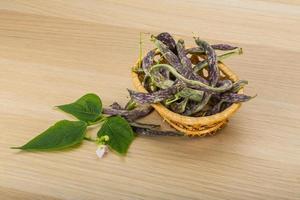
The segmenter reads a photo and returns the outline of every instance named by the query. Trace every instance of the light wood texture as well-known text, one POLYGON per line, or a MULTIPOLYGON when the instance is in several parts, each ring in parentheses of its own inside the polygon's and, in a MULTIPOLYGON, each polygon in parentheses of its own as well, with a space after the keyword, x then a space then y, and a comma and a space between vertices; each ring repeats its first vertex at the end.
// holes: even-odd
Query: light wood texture
MULTIPOLYGON (((298 1, 286 0, 258 1, 254 0, 208 1, 142 1, 132 0, 128 1, 68 0, 62 1, 24 0, 0 0, 0 196, 1 200, 12 199, 83 199, 263 199, 300 199, 300 65, 298 60, 300 51, 300 5, 298 1), (100 95, 106 106, 115 101, 126 103, 127 96, 126 88, 131 88, 130 68, 138 57, 138 40, 140 31, 154 33, 168 31, 188 41, 186 45, 192 45, 192 32, 213 43, 218 42, 229 43, 243 47, 245 54, 225 61, 241 78, 249 80, 250 84, 246 89, 247 94, 258 94, 257 98, 245 104, 241 108, 232 118, 227 127, 214 137, 195 139, 183 138, 137 138, 132 145, 126 158, 121 158, 111 153, 100 161, 95 154, 96 146, 86 141, 78 148, 58 153, 27 153, 9 149, 10 146, 21 145, 58 120, 70 117, 54 110, 52 106, 70 102, 88 92, 94 92, 100 95)), ((154 113, 144 120, 163 124, 158 114, 154 113)), ((146 48, 150 47, 150 42, 146 42, 146 48)))

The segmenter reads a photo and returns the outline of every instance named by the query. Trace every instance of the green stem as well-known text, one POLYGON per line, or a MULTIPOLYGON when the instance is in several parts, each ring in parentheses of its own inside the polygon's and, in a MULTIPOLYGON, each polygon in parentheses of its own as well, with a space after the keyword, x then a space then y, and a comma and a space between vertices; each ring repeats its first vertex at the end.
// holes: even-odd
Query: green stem
POLYGON ((140 32, 140 36, 139 40, 140 38, 139 45, 139 63, 138 64, 139 68, 141 68, 142 60, 142 32, 140 32))
POLYGON ((175 98, 170 99, 166 99, 165 101, 165 105, 167 105, 167 106, 180 99, 180 96, 176 95, 175 94, 175 98))
POLYGON ((95 125, 100 123, 106 120, 108 118, 106 116, 102 116, 100 119, 94 122, 88 122, 88 126, 95 125))
POLYGON ((131 99, 130 99, 126 105, 125 108, 127 110, 132 110, 137 107, 137 103, 131 99))
MULTIPOLYGON (((217 56, 217 61, 220 61, 225 59, 233 55, 241 55, 243 53, 242 48, 237 48, 236 50, 229 52, 226 53, 219 56, 217 56)), ((207 66, 208 66, 208 64, 206 60, 205 62, 201 62, 197 64, 194 68, 194 72, 198 73, 196 72, 200 71, 207 66)))
POLYGON ((132 70, 133 72, 138 73, 144 73, 144 70, 141 68, 137 67, 133 67, 132 70))
POLYGON ((84 139, 85 140, 92 142, 96 142, 97 140, 90 138, 92 137, 85 136, 84 139))
POLYGON ((191 85, 199 86, 206 89, 207 90, 215 92, 223 92, 228 90, 232 87, 232 83, 231 85, 224 85, 220 87, 213 87, 205 84, 199 81, 193 80, 188 79, 184 77, 180 74, 171 66, 167 64, 159 64, 152 66, 149 72, 152 74, 154 70, 158 69, 159 68, 164 68, 168 70, 171 73, 177 78, 191 85))

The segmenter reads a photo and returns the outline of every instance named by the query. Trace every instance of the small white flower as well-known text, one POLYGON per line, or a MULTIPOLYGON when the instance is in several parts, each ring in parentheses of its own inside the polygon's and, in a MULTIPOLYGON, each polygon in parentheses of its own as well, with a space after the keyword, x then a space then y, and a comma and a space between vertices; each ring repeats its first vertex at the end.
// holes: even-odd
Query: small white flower
POLYGON ((101 158, 108 152, 108 148, 107 145, 100 145, 96 151, 97 156, 100 158, 101 158))

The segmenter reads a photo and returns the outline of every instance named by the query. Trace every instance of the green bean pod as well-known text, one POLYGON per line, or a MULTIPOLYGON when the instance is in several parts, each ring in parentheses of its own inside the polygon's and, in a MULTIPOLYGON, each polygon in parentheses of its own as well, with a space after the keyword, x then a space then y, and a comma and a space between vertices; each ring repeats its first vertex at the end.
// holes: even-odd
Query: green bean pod
MULTIPOLYGON (((237 48, 236 50, 229 52, 226 53, 219 56, 217 56, 217 61, 221 61, 227 58, 232 56, 233 55, 241 55, 243 53, 242 48, 237 48)), ((208 66, 208 64, 207 60, 203 60, 203 61, 198 63, 198 64, 194 66, 194 72, 196 72, 200 71, 204 68, 208 66)))
POLYGON ((188 79, 184 77, 180 74, 171 66, 167 64, 158 64, 154 65, 150 68, 149 73, 151 74, 157 70, 161 68, 167 69, 167 70, 177 78, 187 84, 197 86, 204 91, 217 92, 224 92, 231 89, 232 85, 233 84, 225 85, 224 85, 220 87, 213 87, 205 84, 199 81, 193 80, 188 79))

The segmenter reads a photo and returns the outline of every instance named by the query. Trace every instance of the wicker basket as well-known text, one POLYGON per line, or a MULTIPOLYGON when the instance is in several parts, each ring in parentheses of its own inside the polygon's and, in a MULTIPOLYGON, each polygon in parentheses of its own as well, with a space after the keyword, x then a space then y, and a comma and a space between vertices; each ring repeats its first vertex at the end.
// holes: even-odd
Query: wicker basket
MULTIPOLYGON (((184 116, 177 113, 173 112, 161 104, 160 103, 152 104, 152 105, 156 111, 160 114, 163 119, 169 123, 172 127, 181 132, 189 136, 205 136, 214 134, 223 127, 228 122, 228 118, 235 112, 236 112, 241 105, 241 103, 235 103, 223 111, 214 115, 202 117, 196 117, 184 116)), ((238 78, 224 63, 220 62, 218 64, 219 68, 223 75, 235 83, 238 79, 238 78)), ((147 90, 143 86, 139 78, 137 73, 131 72, 133 84, 136 90, 147 93, 147 90)), ((243 93, 243 88, 237 93, 243 93)), ((138 60, 134 67, 136 67, 139 62, 138 60)))

